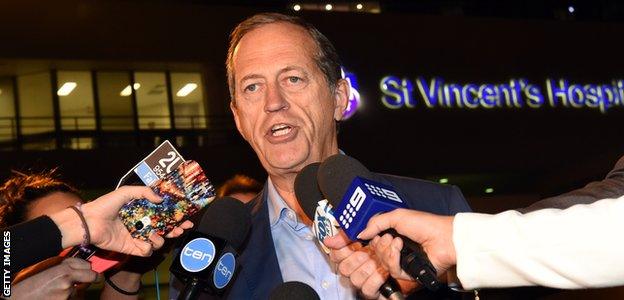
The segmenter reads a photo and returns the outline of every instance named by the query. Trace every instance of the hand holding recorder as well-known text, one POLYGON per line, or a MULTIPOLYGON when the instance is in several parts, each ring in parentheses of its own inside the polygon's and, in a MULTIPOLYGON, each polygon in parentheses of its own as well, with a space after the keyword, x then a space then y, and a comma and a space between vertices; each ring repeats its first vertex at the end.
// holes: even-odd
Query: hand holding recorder
MULTIPOLYGON (((165 239, 155 234, 150 235, 149 242, 133 238, 118 216, 119 211, 123 205, 135 199, 146 199, 153 203, 159 203, 163 201, 149 187, 131 186, 125 186, 104 195, 93 201, 82 205, 81 209, 88 228, 91 243, 101 249, 139 256, 149 256, 153 250, 158 249, 163 245, 165 239)), ((60 230, 62 237, 62 247, 65 248, 81 244, 84 240, 85 230, 76 212, 69 208, 50 216, 50 217, 60 230)), ((193 224, 189 221, 185 221, 168 233, 165 237, 176 237, 182 234, 184 229, 192 228, 193 224)))

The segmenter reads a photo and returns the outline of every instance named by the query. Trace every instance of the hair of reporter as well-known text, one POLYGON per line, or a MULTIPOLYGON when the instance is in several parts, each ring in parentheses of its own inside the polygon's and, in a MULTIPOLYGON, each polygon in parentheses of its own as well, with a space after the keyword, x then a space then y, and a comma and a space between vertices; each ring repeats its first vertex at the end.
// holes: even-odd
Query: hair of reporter
POLYGON ((243 194, 258 194, 262 190, 263 186, 259 182, 252 178, 242 174, 238 174, 233 177, 229 179, 218 188, 217 193, 217 197, 223 197, 238 193, 243 194))
POLYGON ((334 46, 328 38, 324 35, 315 27, 301 18, 296 16, 292 16, 278 13, 260 13, 246 19, 237 25, 230 35, 229 47, 227 52, 226 67, 229 91, 232 103, 235 103, 235 85, 233 65, 233 61, 234 51, 244 35, 255 29, 262 27, 262 26, 277 23, 289 23, 303 28, 310 36, 315 43, 317 48, 313 58, 317 66, 323 73, 330 89, 334 93, 337 83, 341 78, 340 59, 334 46))
POLYGON ((80 196, 79 191, 74 187, 60 179, 56 169, 37 173, 26 174, 18 171, 12 170, 13 175, 0 186, 0 228, 4 228, 24 221, 28 210, 28 206, 34 201, 55 192, 71 193, 80 196))

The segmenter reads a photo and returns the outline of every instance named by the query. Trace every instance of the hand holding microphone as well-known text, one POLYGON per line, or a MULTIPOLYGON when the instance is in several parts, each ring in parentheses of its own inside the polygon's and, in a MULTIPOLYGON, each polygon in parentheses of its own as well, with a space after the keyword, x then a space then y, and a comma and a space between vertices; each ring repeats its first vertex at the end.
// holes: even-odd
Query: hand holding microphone
POLYGON ((373 239, 370 245, 393 277, 415 280, 400 267, 400 250, 403 246, 403 239, 386 234, 381 237, 376 236, 392 228, 405 237, 421 245, 439 274, 443 273, 456 264, 456 256, 453 241, 453 223, 454 217, 446 216, 440 216, 423 212, 405 209, 396 209, 396 210, 375 216, 370 219, 366 228, 357 236, 362 239, 373 239))
POLYGON ((360 242, 353 242, 346 237, 332 214, 333 206, 325 199, 318 186, 317 175, 320 163, 314 163, 307 166, 300 171, 295 180, 295 193, 304 212, 313 222, 313 230, 325 252, 330 255, 330 259, 338 265, 339 272, 350 280, 353 285, 359 289, 365 298, 378 298, 380 293, 384 297, 398 300, 403 298, 401 288, 394 278, 388 278, 388 272, 382 268, 373 256, 374 252, 367 247, 362 247, 360 242), (324 240, 338 235, 342 245, 336 246, 331 250, 323 244, 324 240), (342 263, 346 258, 348 262, 342 263))
MULTIPOLYGON (((320 166, 318 173, 318 183, 321 190, 334 207, 334 214, 347 235, 352 240, 357 239, 359 234, 365 227, 369 219, 378 214, 407 207, 399 192, 391 186, 373 180, 376 176, 368 171, 363 165, 356 160, 345 155, 335 155, 325 160, 320 166)), ((423 249, 419 244, 406 240, 405 247, 401 247, 400 264, 401 268, 409 274, 425 287, 430 290, 436 290, 439 286, 439 282, 436 277, 436 272, 423 249)), ((334 239, 325 244, 336 246, 341 246, 341 241, 334 239)), ((358 257, 350 258, 344 262, 347 266, 358 261, 358 257)))

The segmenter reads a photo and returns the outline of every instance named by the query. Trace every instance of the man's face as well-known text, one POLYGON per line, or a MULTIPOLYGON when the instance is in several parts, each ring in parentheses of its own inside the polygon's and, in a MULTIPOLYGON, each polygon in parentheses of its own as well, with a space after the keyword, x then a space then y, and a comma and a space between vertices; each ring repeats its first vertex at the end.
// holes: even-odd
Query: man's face
POLYGON ((331 91, 324 75, 317 66, 313 58, 317 46, 303 28, 287 23, 277 23, 262 26, 249 32, 241 39, 234 52, 233 65, 235 88, 235 102, 231 106, 238 130, 253 148, 267 172, 272 175, 281 175, 297 172, 309 163, 320 161, 329 156, 338 152, 335 121, 341 118, 348 99, 348 86, 342 79, 337 85, 335 92, 331 91))

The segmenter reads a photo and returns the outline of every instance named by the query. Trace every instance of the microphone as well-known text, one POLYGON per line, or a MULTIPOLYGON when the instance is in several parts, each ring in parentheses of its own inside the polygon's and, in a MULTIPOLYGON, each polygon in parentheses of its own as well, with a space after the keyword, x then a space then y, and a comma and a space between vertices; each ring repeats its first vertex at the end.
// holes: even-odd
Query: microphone
POLYGON ((206 211, 197 229, 189 233, 185 239, 180 251, 175 257, 169 269, 178 279, 185 283, 185 287, 178 297, 178 300, 196 299, 201 292, 209 292, 221 296, 237 271, 237 251, 244 242, 250 227, 251 218, 250 213, 246 206, 240 201, 230 197, 225 197, 214 201, 206 211))
POLYGON ((320 300, 320 298, 316 291, 308 285, 304 283, 296 281, 289 281, 281 284, 273 290, 269 296, 269 300, 289 300, 293 299, 302 300, 320 300))
MULTIPOLYGON (((313 222, 313 231, 323 250, 328 254, 330 250, 324 245, 323 241, 325 238, 339 234, 340 226, 334 217, 332 205, 325 199, 320 190, 318 185, 317 176, 320 162, 310 164, 302 169, 297 175, 295 179, 294 186, 295 194, 304 212, 313 222)), ((394 278, 389 277, 379 290, 382 295, 388 299, 395 300, 400 300, 404 299, 397 282, 394 278)))
MULTIPOLYGON (((345 155, 338 154, 328 158, 318 167, 318 184, 320 189, 335 209, 334 216, 349 238, 356 240, 358 235, 367 225, 370 218, 377 214, 391 211, 398 208, 408 208, 397 192, 394 187, 373 180, 376 176, 355 159, 345 155)), ((401 252, 400 264, 402 269, 428 289, 434 291, 438 289, 440 284, 437 278, 435 269, 429 260, 427 255, 419 244, 391 230, 385 232, 402 238, 404 246, 401 252)))

